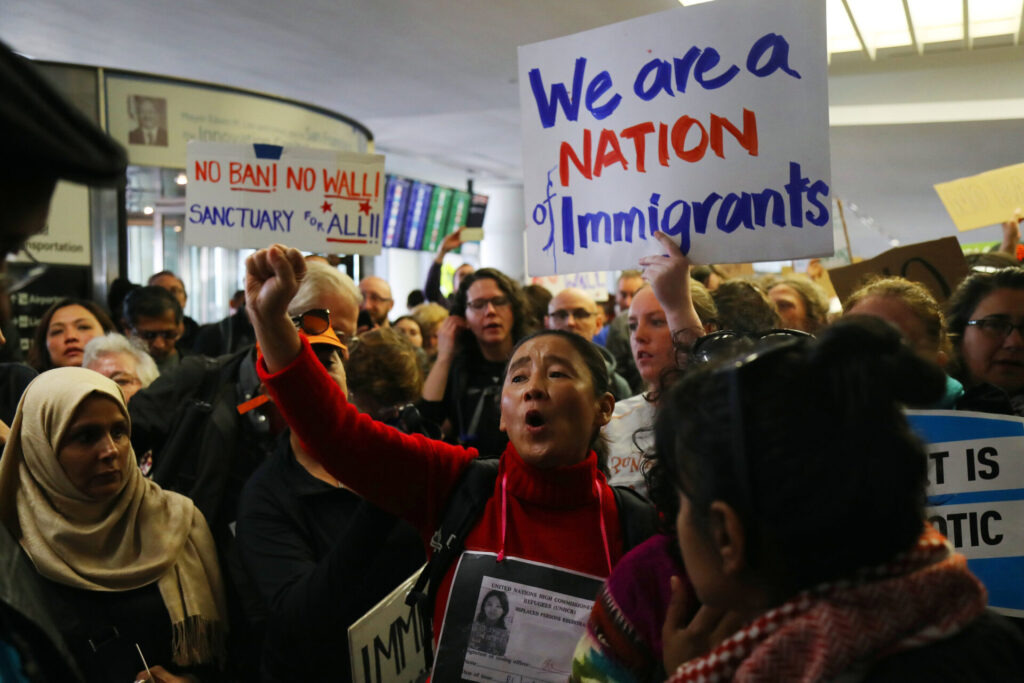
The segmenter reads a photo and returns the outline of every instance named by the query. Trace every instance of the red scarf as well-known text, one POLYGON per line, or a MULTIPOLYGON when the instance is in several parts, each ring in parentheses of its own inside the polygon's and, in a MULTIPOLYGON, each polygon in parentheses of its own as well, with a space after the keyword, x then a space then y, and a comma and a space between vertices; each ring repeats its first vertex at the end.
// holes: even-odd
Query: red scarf
POLYGON ((793 681, 805 682, 834 679, 855 665, 869 663, 881 657, 952 636, 982 613, 988 598, 983 585, 967 570, 965 557, 955 554, 945 538, 929 525, 912 549, 897 556, 892 562, 859 573, 855 579, 822 585, 802 593, 782 605, 767 612, 716 647, 707 655, 683 664, 670 679, 670 683, 698 681, 793 681))

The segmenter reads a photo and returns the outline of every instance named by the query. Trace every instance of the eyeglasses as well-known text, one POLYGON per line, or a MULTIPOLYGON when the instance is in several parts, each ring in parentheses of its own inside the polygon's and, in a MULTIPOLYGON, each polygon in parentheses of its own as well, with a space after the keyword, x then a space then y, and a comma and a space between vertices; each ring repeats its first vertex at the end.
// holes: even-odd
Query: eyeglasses
POLYGON ((578 309, 570 310, 561 309, 548 313, 549 317, 559 322, 565 322, 570 316, 576 320, 582 321, 593 317, 596 313, 588 311, 582 308, 576 308, 578 309))
POLYGON ((132 328, 136 336, 147 342, 155 342, 158 338, 168 342, 175 342, 180 338, 181 334, 176 330, 140 330, 132 328))
POLYGON ((697 363, 706 363, 718 358, 725 357, 755 346, 763 340, 769 340, 776 343, 788 339, 802 339, 813 338, 812 334, 799 330, 784 328, 777 328, 753 333, 743 333, 731 330, 721 330, 702 337, 695 341, 690 352, 690 358, 697 363))
POLYGON ((385 297, 380 295, 373 292, 365 292, 364 295, 364 299, 374 303, 382 303, 391 302, 393 299, 389 297, 385 297))
MULTIPOLYGON (((317 336, 325 333, 330 326, 331 320, 329 309, 310 309, 297 316, 292 316, 292 321, 298 329, 310 336, 317 336)), ((335 328, 334 331, 340 342, 348 348, 355 337, 352 334, 335 328)))
POLYGON ((480 311, 485 309, 489 304, 495 308, 508 306, 510 302, 507 296, 497 296, 488 298, 475 299, 466 303, 467 308, 476 311, 480 311))
POLYGON ((1015 324, 1006 316, 990 316, 980 319, 967 321, 966 325, 976 327, 983 333, 991 338, 1002 339, 1009 337, 1013 330, 1017 330, 1024 337, 1024 322, 1015 324))

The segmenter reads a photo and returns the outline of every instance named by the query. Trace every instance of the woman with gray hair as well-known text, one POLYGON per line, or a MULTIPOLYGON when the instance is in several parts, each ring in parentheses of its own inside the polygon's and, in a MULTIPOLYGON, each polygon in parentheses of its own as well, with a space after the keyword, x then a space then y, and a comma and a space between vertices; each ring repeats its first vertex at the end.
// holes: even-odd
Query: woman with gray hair
POLYGON ((153 358, 144 350, 117 332, 110 332, 102 336, 93 339, 85 346, 83 358, 83 367, 97 372, 109 378, 119 386, 128 402, 136 392, 148 386, 160 375, 153 358))

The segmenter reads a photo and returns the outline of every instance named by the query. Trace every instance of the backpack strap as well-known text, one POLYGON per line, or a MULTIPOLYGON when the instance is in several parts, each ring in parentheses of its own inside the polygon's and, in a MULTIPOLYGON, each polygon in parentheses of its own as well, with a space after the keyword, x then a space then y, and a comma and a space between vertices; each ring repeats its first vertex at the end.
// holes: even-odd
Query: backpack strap
POLYGON ((465 539, 482 514, 488 500, 492 497, 499 467, 499 459, 483 459, 477 458, 469 462, 454 486, 443 513, 440 525, 430 541, 432 552, 429 560, 406 599, 406 605, 418 606, 423 633, 423 643, 431 645, 428 649, 428 667, 432 665, 432 620, 438 589, 450 567, 463 551, 465 539))
POLYGON ((658 529, 658 517, 656 509, 651 501, 631 488, 624 486, 615 485, 611 486, 619 515, 623 544, 623 554, 635 547, 655 534, 658 529))

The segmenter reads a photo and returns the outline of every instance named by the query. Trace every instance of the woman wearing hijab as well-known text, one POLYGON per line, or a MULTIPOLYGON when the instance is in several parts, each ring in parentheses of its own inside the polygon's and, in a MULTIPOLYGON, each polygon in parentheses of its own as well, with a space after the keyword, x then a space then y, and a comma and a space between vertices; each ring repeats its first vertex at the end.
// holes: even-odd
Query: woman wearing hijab
POLYGON ((130 442, 130 422, 122 394, 116 383, 91 370, 71 366, 42 374, 28 386, 20 404, 0 464, 0 520, 19 543, 41 578, 56 622, 87 681, 130 681, 146 677, 138 646, 158 681, 215 679, 226 626, 220 574, 213 541, 204 518, 189 499, 163 489, 140 474, 130 442))

